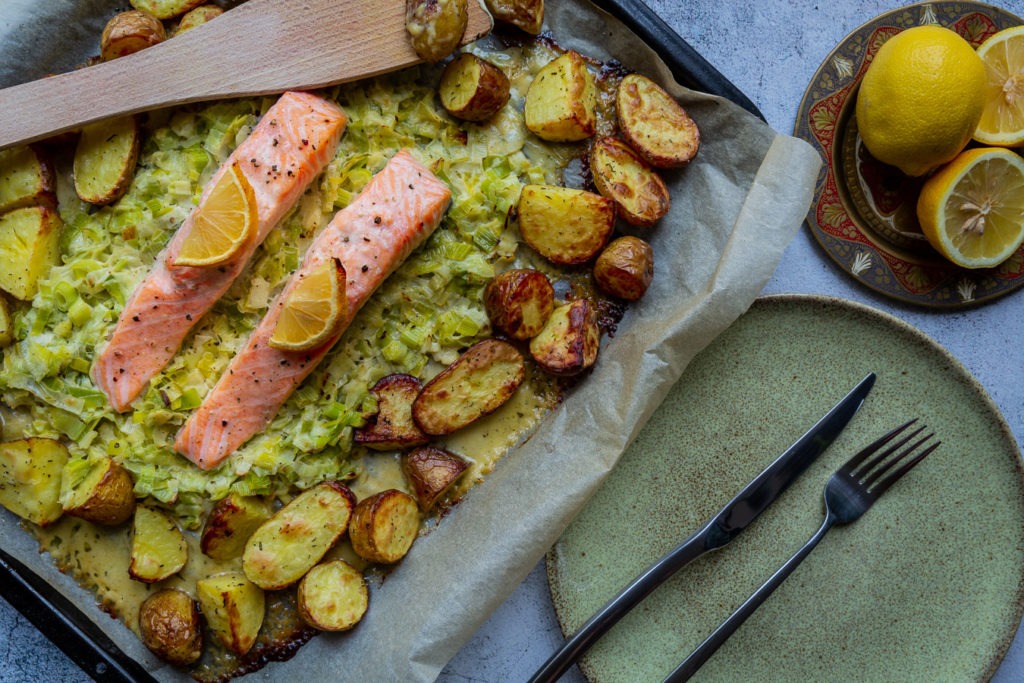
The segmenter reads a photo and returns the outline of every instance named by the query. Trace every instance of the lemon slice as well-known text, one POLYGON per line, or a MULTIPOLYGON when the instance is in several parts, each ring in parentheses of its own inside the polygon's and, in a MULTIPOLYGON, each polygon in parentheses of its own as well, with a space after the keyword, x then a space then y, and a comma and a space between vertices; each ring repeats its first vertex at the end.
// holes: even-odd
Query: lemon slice
POLYGON ((1024 241, 1024 159, 1015 153, 1001 148, 978 148, 965 151, 925 182, 918 200, 917 213, 922 230, 932 246, 953 263, 968 268, 982 268, 996 266, 1011 256, 1024 241))
POLYGON ((337 329, 345 309, 345 272, 340 260, 333 259, 325 262, 300 278, 282 304, 281 313, 268 344, 281 350, 302 351, 318 347, 330 339, 337 329))
POLYGON ((194 214, 191 229, 182 242, 178 254, 173 260, 173 265, 203 267, 219 265, 231 259, 238 250, 249 241, 256 228, 258 217, 254 190, 236 162, 218 180, 194 214))
POLYGON ((987 145, 1014 146, 1024 143, 1024 26, 1018 26, 997 32, 982 43, 977 51, 985 66, 987 82, 984 93, 984 107, 981 119, 974 135, 975 140, 987 145))

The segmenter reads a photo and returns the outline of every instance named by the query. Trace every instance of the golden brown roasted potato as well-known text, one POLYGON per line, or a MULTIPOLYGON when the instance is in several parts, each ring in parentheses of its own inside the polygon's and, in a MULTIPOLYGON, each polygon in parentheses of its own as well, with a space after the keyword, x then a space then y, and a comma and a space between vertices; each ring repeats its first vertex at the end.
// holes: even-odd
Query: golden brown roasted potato
POLYGON ((241 656, 250 650, 257 637, 265 616, 265 596, 263 591, 247 579, 243 573, 235 571, 219 574, 198 580, 196 584, 197 598, 208 627, 216 640, 229 651, 241 656))
POLYGON ((0 505, 22 518, 41 526, 45 526, 54 522, 62 515, 63 509, 60 504, 61 473, 68 459, 68 451, 62 443, 52 439, 33 437, 0 443, 0 505))
POLYGON ((187 12, 199 5, 203 4, 204 0, 130 0, 131 5, 138 10, 145 12, 161 20, 171 19, 187 12))
POLYGON ((116 201, 126 192, 134 176, 140 144, 141 135, 137 119, 132 115, 90 124, 83 129, 75 150, 73 169, 75 190, 81 200, 92 204, 103 205, 116 201))
POLYGON ((205 4, 194 8, 182 16, 174 35, 179 35, 200 25, 204 24, 221 15, 225 11, 217 5, 205 4))
POLYGON ((249 538, 243 554, 243 570, 248 579, 264 590, 274 590, 286 587, 297 581, 320 560, 348 528, 356 498, 345 485, 334 480, 319 484, 301 493, 260 526, 249 538))
POLYGON ((115 15, 107 23, 102 33, 100 42, 101 60, 108 61, 135 53, 164 41, 167 36, 162 22, 150 14, 137 10, 129 10, 115 15))
POLYGON ((177 589, 162 589, 148 596, 141 605, 139 611, 139 631, 144 645, 160 659, 177 666, 186 666, 195 662, 202 655, 203 636, 199 612, 193 599, 184 591, 177 589))
POLYGON ((549 63, 537 73, 527 92, 524 108, 525 126, 537 136, 545 140, 559 142, 578 141, 592 136, 596 130, 596 91, 593 79, 582 56, 574 51, 569 51, 549 63))
POLYGON ((467 0, 406 0, 406 27, 413 48, 419 57, 428 62, 438 62, 449 56, 459 44, 468 23, 467 0))
POLYGON ((624 139, 636 152, 652 166, 659 168, 667 168, 685 165, 697 154, 700 142, 700 135, 697 125, 678 102, 649 78, 638 74, 630 74, 621 81, 616 96, 616 106, 620 129, 624 139))
POLYGON ((5 296, 0 293, 0 348, 4 348, 10 345, 13 341, 13 322, 11 318, 10 306, 5 296))
POLYGON ((585 262, 598 253, 606 244, 613 230, 615 218, 615 206, 612 200, 597 194, 580 190, 548 185, 527 185, 522 188, 518 206, 518 213, 520 233, 526 243, 543 256, 555 263, 567 265, 585 262))
POLYGON ((532 339, 529 346, 532 357, 542 369, 554 375, 565 376, 575 375, 592 366, 597 358, 600 340, 600 333, 593 304, 588 299, 576 299, 555 309, 541 333, 532 339))
POLYGON ((491 323, 498 330, 515 339, 524 340, 535 336, 543 327, 554 306, 554 290, 548 277, 539 271, 532 269, 511 269, 496 276, 489 282, 484 291, 484 304, 491 323))
POLYGON ((468 468, 468 463, 458 456, 450 452, 436 447, 424 446, 413 450, 403 457, 402 467, 407 479, 412 487, 422 510, 427 511, 435 505, 452 485, 468 468))
POLYGON ((636 301, 644 295, 653 277, 653 252, 649 244, 642 239, 632 236, 625 236, 616 239, 608 245, 595 262, 594 273, 595 281, 601 290, 613 296, 629 301, 636 301))
POLYGON ((439 87, 439 94, 442 105, 451 115, 459 119, 469 121, 483 121, 493 116, 507 103, 510 97, 510 83, 508 78, 499 67, 470 53, 463 53, 448 64, 442 74, 439 87))
POLYGON ((247 541, 259 526, 271 517, 273 511, 269 502, 257 496, 244 496, 232 493, 215 503, 206 520, 200 538, 200 547, 203 553, 213 559, 223 561, 241 556, 247 541))
POLYGON ((531 35, 538 35, 541 31, 544 13, 544 0, 485 0, 485 4, 491 13, 495 20, 511 24, 531 35))
POLYGON ((366 612, 368 605, 368 590, 362 574, 343 560, 339 559, 317 565, 304 576, 298 587, 298 611, 304 621, 314 628, 325 631, 345 631, 356 625, 366 612))
POLYGON ((39 205, 55 208, 57 200, 56 195, 56 179, 53 163, 49 154, 40 145, 22 145, 0 150, 0 214, 14 209, 39 205))
POLYGON ((130 576, 135 580, 147 583, 154 583, 166 579, 180 571, 186 565, 188 554, 187 543, 180 529, 174 520, 165 513, 147 505, 137 505, 134 516, 129 571, 130 576))
POLYGON ((614 137, 605 137, 595 143, 590 151, 590 166, 594 182, 600 194, 615 201, 618 215, 630 224, 643 227, 651 226, 666 214, 670 207, 669 190, 659 175, 628 145, 614 137))
POLYGON ((508 400, 525 377, 525 362, 519 351, 509 343, 496 339, 485 339, 469 348, 451 365, 427 383, 414 402, 412 408, 413 417, 420 428, 429 435, 439 435, 451 433, 494 411, 508 400))
POLYGON ((361 557, 372 562, 391 564, 405 556, 418 534, 420 518, 419 508, 415 499, 406 493, 393 488, 377 493, 360 501, 353 512, 349 530, 349 536, 354 551, 361 557))
POLYGON ((118 525, 128 520, 134 512, 136 504, 133 481, 129 472, 109 456, 95 461, 70 463, 64 470, 62 479, 61 502, 65 513, 100 525, 118 525))
POLYGON ((33 206, 14 210, 0 215, 0 288, 19 300, 31 300, 37 292, 39 280, 48 274, 51 267, 60 261, 59 245, 60 235, 63 224, 57 212, 45 206, 33 206))
POLYGON ((392 450, 412 447, 426 443, 430 436, 421 431, 412 417, 412 405, 422 388, 422 383, 411 375, 396 373, 384 377, 377 381, 370 391, 377 401, 378 411, 364 427, 354 430, 354 441, 375 450, 392 450))

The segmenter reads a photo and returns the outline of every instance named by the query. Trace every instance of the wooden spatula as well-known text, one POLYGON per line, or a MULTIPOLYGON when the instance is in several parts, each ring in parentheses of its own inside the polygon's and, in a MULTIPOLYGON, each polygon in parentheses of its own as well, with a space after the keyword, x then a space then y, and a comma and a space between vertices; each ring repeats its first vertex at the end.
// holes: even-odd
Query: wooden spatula
MULTIPOLYGON (((412 49, 406 32, 403 0, 250 0, 205 24, 143 51, 93 66, 0 90, 0 110, 5 118, 0 130, 0 147, 44 138, 97 120, 189 102, 282 92, 291 89, 311 89, 359 79, 410 66, 421 61, 412 49)), ((490 32, 493 21, 477 0, 469 0, 469 23, 462 40, 465 44, 490 32)))

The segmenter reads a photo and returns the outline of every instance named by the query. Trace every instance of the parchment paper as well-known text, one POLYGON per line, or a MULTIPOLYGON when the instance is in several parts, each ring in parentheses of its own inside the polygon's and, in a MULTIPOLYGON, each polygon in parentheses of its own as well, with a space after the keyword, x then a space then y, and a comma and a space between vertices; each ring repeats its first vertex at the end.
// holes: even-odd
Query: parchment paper
MULTIPOLYGON (((680 99, 701 128, 702 144, 698 157, 687 168, 664 174, 672 193, 672 211, 647 234, 655 252, 655 278, 646 296, 627 313, 614 337, 604 339, 596 368, 522 446, 505 455, 493 473, 455 508, 431 534, 417 541, 412 551, 382 585, 373 588, 367 617, 350 633, 315 637, 291 662, 271 665, 246 680, 276 680, 431 681, 476 629, 528 574, 602 481, 693 357, 748 308, 772 273, 808 210, 820 159, 806 143, 778 133, 728 101, 687 91, 675 84, 667 68, 651 50, 613 18, 582 0, 548 0, 546 23, 561 44, 601 59, 616 58, 630 68, 653 76, 680 99)), ((0 84, 8 85, 68 67, 95 51, 103 23, 120 5, 109 0, 5 0, 0 19, 0 84)), ((124 650, 154 670, 160 680, 179 680, 183 674, 158 662, 119 622, 102 616, 91 597, 51 567, 10 514, 0 513, 2 547, 54 582, 101 625, 124 650)))

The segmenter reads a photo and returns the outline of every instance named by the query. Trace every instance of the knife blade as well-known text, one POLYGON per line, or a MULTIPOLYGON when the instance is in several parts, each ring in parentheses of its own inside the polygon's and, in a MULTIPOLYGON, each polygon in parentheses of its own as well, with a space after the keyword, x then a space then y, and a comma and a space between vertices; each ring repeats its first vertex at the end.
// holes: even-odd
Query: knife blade
POLYGON ((860 408, 875 382, 876 376, 872 371, 827 413, 748 484, 702 527, 643 572, 598 611, 529 679, 529 683, 553 683, 595 642, 634 607, 677 571, 705 553, 725 546, 755 520, 837 437, 860 408))

